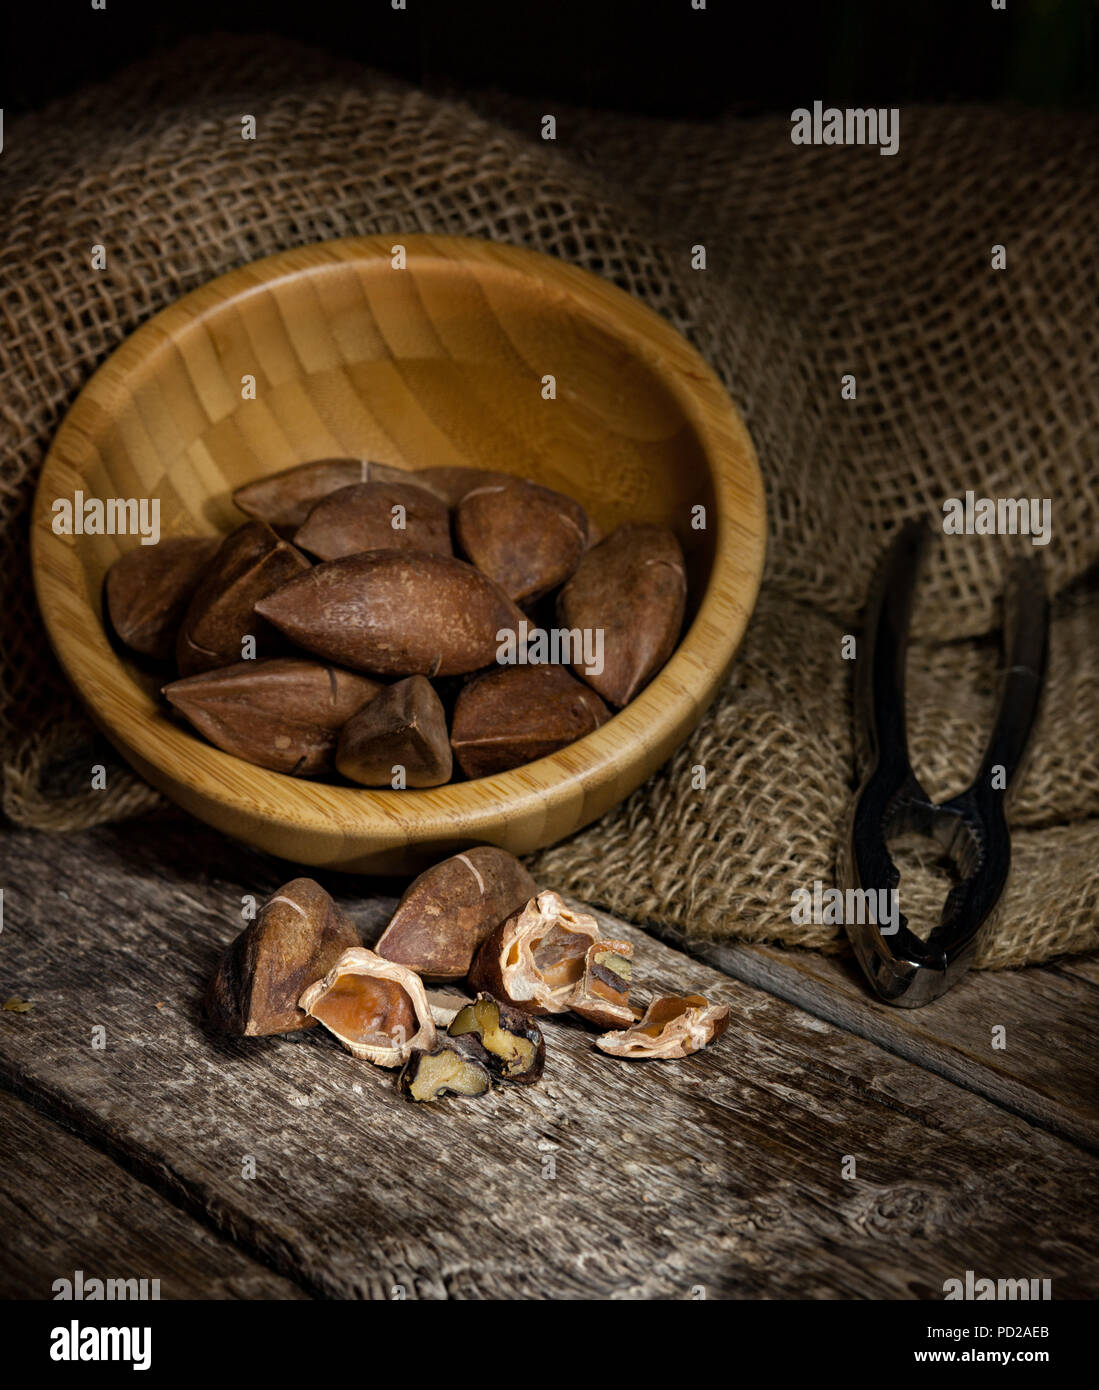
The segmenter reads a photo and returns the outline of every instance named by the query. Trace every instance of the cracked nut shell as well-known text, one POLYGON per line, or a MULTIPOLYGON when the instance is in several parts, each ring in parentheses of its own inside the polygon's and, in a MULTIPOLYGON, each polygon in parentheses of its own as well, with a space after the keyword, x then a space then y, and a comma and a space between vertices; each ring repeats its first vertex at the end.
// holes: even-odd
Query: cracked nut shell
POLYGON ((478 993, 477 999, 458 1012, 448 1027, 448 1036, 458 1040, 483 1062, 492 1074, 502 1080, 516 1084, 532 1084, 541 1078, 544 1068, 545 1046, 541 1031, 531 1017, 514 1008, 502 1003, 489 993, 478 993))
POLYGON ((489 1091, 491 1083, 490 1071, 482 1062, 459 1048, 445 1044, 438 1044, 433 1051, 414 1050, 397 1077, 397 1090, 411 1100, 418 1102, 433 1102, 442 1095, 481 1096, 489 1091))
POLYGON ((643 524, 624 524, 586 553, 558 597, 557 610, 559 624, 568 629, 604 630, 603 670, 597 673, 581 666, 573 669, 610 704, 623 707, 642 689, 670 657, 677 643, 685 609, 686 579, 683 555, 677 538, 667 527, 643 524))
POLYGON ((451 747, 462 770, 471 780, 507 771, 553 753, 599 728, 612 716, 598 695, 559 665, 509 666, 474 677, 458 694, 451 731, 451 747))
POLYGON ((132 650, 160 661, 172 661, 177 634, 191 600, 221 543, 220 537, 181 537, 162 540, 154 546, 137 545, 116 560, 107 572, 105 587, 106 608, 113 628, 121 641, 132 650))
POLYGON ((405 769, 405 785, 416 789, 437 786, 449 781, 452 769, 452 757, 444 709, 438 696, 425 676, 416 675, 383 688, 381 693, 347 723, 339 735, 335 761, 339 773, 360 784, 373 787, 392 786, 396 765, 405 769))
POLYGON ((629 1028, 639 1017, 628 1001, 632 974, 633 945, 627 941, 603 940, 592 945, 586 953, 583 973, 569 1001, 570 1010, 601 1029, 629 1028))
POLYGON ((299 998, 299 1006, 323 1024, 355 1056, 386 1068, 404 1065, 414 1049, 431 1052, 436 1044, 436 1027, 419 977, 403 966, 385 959, 362 947, 345 950, 323 978, 310 986, 299 998))
POLYGON ((523 616, 492 581, 471 566, 452 557, 413 551, 378 550, 323 563, 296 577, 256 605, 256 611, 296 643, 335 663, 371 673, 391 676, 464 674, 495 662, 498 629, 516 628, 523 616))
POLYGON ((727 1028, 730 1010, 728 1005, 712 1005, 701 995, 661 996, 653 999, 640 1020, 625 1030, 609 1032, 596 1040, 596 1047, 610 1055, 628 1059, 673 1059, 685 1057, 716 1041, 727 1028))
POLYGON ((304 778, 331 771, 341 727, 386 688, 369 678, 309 660, 290 658, 276 658, 263 661, 245 661, 175 681, 164 687, 162 693, 210 742, 227 752, 264 768, 304 778))
POLYGON ((588 521, 583 508, 570 497, 528 480, 511 478, 476 487, 466 492, 455 512, 455 535, 462 550, 475 566, 495 580, 510 598, 517 602, 535 599, 564 582, 573 573, 588 543, 588 521))
POLYGON ((548 891, 539 894, 498 926, 479 949, 469 976, 469 988, 487 993, 530 1014, 565 1013, 571 1008, 569 1000, 581 978, 589 948, 602 939, 597 921, 589 914, 572 911, 556 893, 548 891))
POLYGON ((410 483, 366 482, 340 488, 319 500, 293 538, 295 545, 325 561, 377 549, 407 549, 446 555, 452 554, 449 511, 445 505, 429 492, 410 483), (397 519, 403 519, 403 526, 394 525, 397 519))
POLYGON ((533 878, 513 855, 496 847, 482 846, 457 854, 427 869, 410 884, 375 948, 379 955, 403 964, 426 978, 440 980, 457 979, 467 975, 478 948, 499 924, 530 900, 537 893, 533 878))
POLYGON ((241 661, 243 638, 254 635, 259 656, 278 643, 274 632, 256 616, 256 602, 286 583, 289 578, 310 569, 310 561, 263 522, 247 522, 224 539, 189 604, 178 635, 175 654, 181 675, 185 676, 241 661))
POLYGON ((206 993, 206 1010, 213 1024, 224 1032, 247 1036, 260 1036, 290 1032, 315 1026, 315 1021, 298 1007, 298 999, 304 988, 326 973, 347 949, 361 944, 359 932, 319 883, 301 877, 281 886, 225 951, 206 993))

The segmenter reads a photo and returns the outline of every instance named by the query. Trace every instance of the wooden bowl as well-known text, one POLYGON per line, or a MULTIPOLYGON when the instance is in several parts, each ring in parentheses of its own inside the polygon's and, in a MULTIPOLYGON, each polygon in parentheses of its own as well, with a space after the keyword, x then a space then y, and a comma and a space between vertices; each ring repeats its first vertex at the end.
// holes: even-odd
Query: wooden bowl
POLYGON ((362 872, 408 873, 456 849, 489 842, 521 854, 560 840, 613 807, 665 761, 700 721, 731 661, 756 600, 765 548, 765 510, 760 474, 748 432, 712 370, 662 318, 604 280, 549 257, 511 246, 467 239, 409 235, 406 268, 393 267, 394 236, 339 240, 294 250, 242 267, 187 295, 136 331, 93 376, 65 418, 43 467, 33 517, 33 566, 39 601, 57 657, 101 728, 141 775, 192 814, 231 835, 294 862, 362 872), (137 536, 54 534, 54 500, 75 497, 160 498, 162 537, 230 530, 244 520, 229 497, 237 485, 324 455, 365 457, 395 466, 466 465, 526 475, 578 498, 605 532, 624 520, 667 522, 678 533, 688 562, 688 629, 671 660, 639 697, 597 732, 554 755, 503 775, 429 790, 375 791, 303 781, 255 767, 212 747, 174 722, 157 693, 161 680, 129 662, 105 635, 102 594, 104 573, 137 536), (706 508, 706 530, 692 529, 692 507, 706 508), (255 377, 255 399, 241 398, 245 376, 255 377), (556 398, 544 399, 543 377, 556 378, 556 398))

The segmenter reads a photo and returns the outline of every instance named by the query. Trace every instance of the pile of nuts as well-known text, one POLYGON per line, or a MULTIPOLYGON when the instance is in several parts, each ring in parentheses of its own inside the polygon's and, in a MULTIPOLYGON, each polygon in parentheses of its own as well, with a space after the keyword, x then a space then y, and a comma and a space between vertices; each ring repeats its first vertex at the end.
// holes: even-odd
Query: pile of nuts
POLYGON ((357 459, 328 459, 301 465, 236 490, 233 501, 251 519, 224 538, 180 537, 128 551, 107 572, 106 607, 115 634, 136 654, 176 665, 180 677, 162 688, 171 706, 217 747, 257 765, 297 777, 339 776, 366 787, 434 787, 452 780, 455 763, 467 779, 493 775, 550 754, 597 729, 648 683, 675 650, 684 616, 687 577, 675 534, 663 526, 627 523, 602 539, 576 500, 526 479, 477 469, 431 468, 410 472, 357 459))
POLYGON ((603 939, 595 917, 571 910, 554 891, 538 891, 528 872, 511 854, 493 847, 478 847, 436 863, 412 882, 373 951, 364 948, 357 928, 317 882, 299 878, 281 887, 227 949, 207 992, 206 1009, 216 1028, 241 1036, 280 1034, 323 1024, 353 1055, 383 1068, 399 1069, 397 1090, 413 1102, 433 1101, 443 1094, 483 1096, 493 1084, 531 1084, 541 1078, 546 1048, 536 1017, 572 1013, 602 1031, 594 1045, 609 1055, 629 1059, 682 1059, 717 1039, 726 1029, 730 1009, 697 995, 655 997, 642 1014, 629 1002, 633 948, 630 942, 603 939), (453 987, 464 980, 468 992, 456 993, 453 987), (443 993, 425 988, 426 984, 447 986, 443 993))

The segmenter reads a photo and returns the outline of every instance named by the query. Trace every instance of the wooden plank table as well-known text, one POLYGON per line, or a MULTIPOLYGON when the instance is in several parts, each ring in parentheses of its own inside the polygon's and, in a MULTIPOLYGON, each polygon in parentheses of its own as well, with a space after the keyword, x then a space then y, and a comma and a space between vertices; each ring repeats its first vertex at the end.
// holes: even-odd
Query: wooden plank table
MULTIPOLYGON (((593 1050, 591 1032, 569 1021, 546 1021, 547 1069, 542 1085, 418 1108, 395 1095, 391 1077, 355 1060, 321 1029, 282 1038, 227 1040, 211 1035, 201 1016, 201 992, 223 945, 239 930, 242 895, 262 897, 297 872, 173 814, 64 837, 8 832, 0 847, 5 922, 0 937, 0 996, 31 1000, 29 1012, 0 1012, 0 1220, 11 1237, 0 1265, 0 1295, 45 1298, 59 1276, 160 1278, 163 1297, 577 1298, 941 1297, 948 1277, 1051 1277, 1054 1297, 1094 1297, 1099 1067, 1093 1048, 1099 977, 1094 960, 968 979, 942 1003, 914 1014, 874 1004, 844 962, 770 948, 673 944, 607 918, 612 934, 635 942, 638 977, 652 988, 694 989, 732 1005, 731 1028, 716 1049, 680 1062, 641 1064, 612 1060, 593 1050), (992 1025, 1006 1026, 1007 1049, 992 1048, 992 1025)), ((394 884, 319 875, 373 940, 392 911, 394 884)))

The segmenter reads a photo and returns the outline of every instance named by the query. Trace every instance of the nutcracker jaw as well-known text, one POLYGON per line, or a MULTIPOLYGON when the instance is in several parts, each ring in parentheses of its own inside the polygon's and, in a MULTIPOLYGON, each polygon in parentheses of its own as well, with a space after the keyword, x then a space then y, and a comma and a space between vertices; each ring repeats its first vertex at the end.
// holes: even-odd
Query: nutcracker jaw
POLYGON ((873 922, 846 923, 846 931, 868 981, 884 1001, 903 1007, 918 1007, 940 997, 967 971, 981 929, 996 918, 1012 862, 1005 806, 1021 772, 1038 712, 1048 653, 1048 601, 1037 557, 1017 562, 1005 591, 1002 665, 997 713, 978 774, 964 793, 941 804, 931 802, 909 763, 904 702, 905 659, 914 588, 928 533, 923 522, 908 522, 900 529, 873 584, 857 660, 855 698, 855 743, 861 781, 840 848, 837 872, 842 886, 867 892, 896 891, 900 876, 888 850, 888 840, 912 831, 937 842, 960 876, 948 895, 938 924, 925 942, 911 932, 902 912, 889 927, 873 922))

